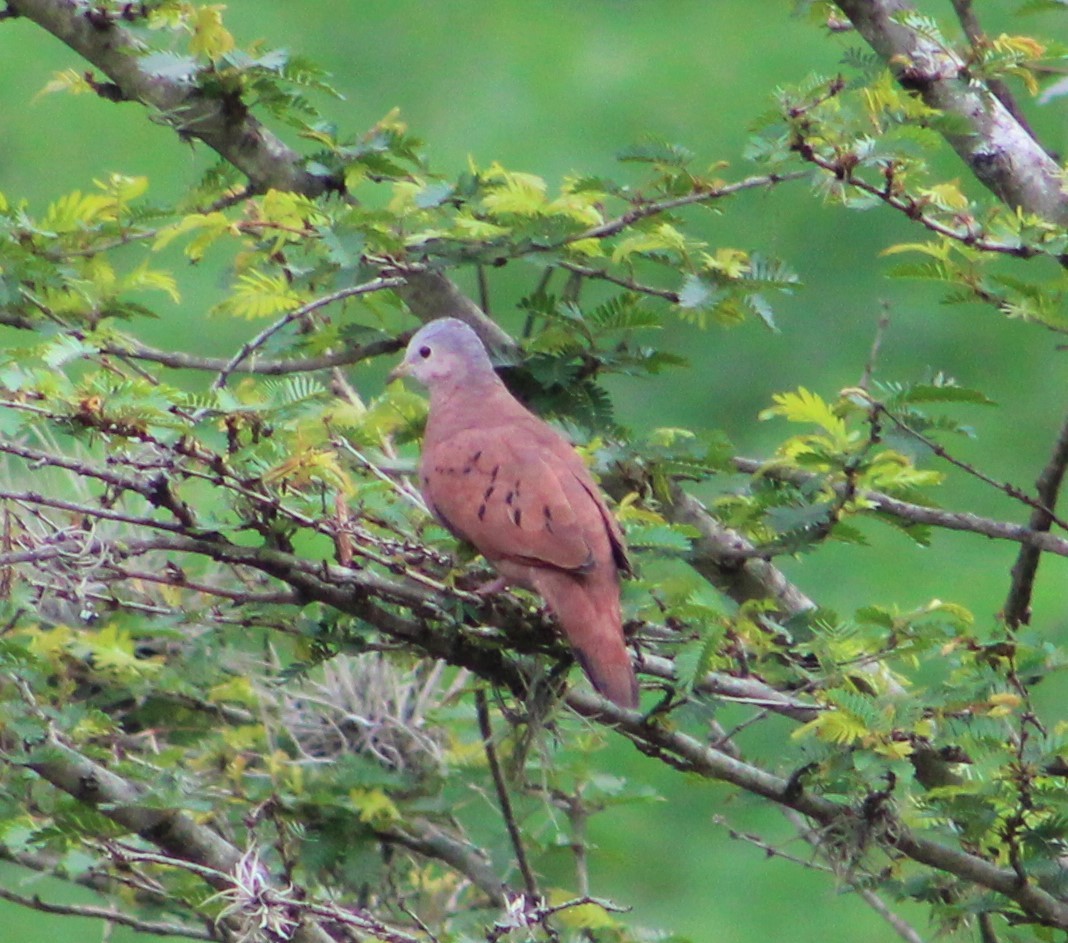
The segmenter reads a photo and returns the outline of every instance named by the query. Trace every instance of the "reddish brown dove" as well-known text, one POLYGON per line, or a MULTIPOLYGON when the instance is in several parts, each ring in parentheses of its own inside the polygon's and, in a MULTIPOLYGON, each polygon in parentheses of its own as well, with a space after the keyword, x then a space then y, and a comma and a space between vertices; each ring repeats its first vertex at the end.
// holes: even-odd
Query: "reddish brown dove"
POLYGON ((635 708, 639 689, 623 636, 620 603, 620 571, 630 571, 623 535, 581 458, 566 439, 520 404, 499 379, 477 334, 461 320, 445 318, 428 323, 414 335, 394 375, 411 376, 429 388, 430 406, 420 468, 421 490, 432 513, 454 534, 473 544, 501 575, 494 588, 511 583, 536 591, 545 600, 594 687, 619 706, 635 708))

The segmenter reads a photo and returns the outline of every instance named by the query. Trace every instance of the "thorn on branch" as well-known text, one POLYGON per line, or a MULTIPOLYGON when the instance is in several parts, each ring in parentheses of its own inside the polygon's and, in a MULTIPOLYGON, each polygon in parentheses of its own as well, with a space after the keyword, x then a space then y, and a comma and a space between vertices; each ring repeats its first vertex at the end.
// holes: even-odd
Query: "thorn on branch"
POLYGON ((98 6, 87 10, 84 15, 85 19, 96 29, 100 31, 104 31, 110 29, 113 25, 113 17, 110 11, 102 6, 98 6))
POLYGON ((84 73, 84 78, 86 82, 98 96, 108 101, 115 102, 121 102, 128 101, 129 98, 119 85, 115 83, 106 81, 98 81, 94 76, 92 72, 88 71, 84 73))

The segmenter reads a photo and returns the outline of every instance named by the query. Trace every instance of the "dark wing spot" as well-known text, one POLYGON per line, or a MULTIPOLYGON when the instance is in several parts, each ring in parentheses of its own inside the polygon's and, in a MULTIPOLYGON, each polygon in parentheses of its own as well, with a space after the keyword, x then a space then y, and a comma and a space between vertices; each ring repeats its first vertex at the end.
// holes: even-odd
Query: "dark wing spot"
POLYGON ((478 517, 480 521, 483 520, 486 513, 487 508, 485 503, 482 503, 479 508, 478 512, 478 517))
POLYGON ((463 474, 466 475, 470 474, 473 470, 473 465, 469 464, 463 468, 463 474))
POLYGON ((493 469, 490 476, 492 482, 495 482, 496 479, 500 470, 500 464, 496 464, 493 469))
POLYGON ((471 456, 469 460, 472 464, 477 463, 483 453, 482 454, 482 450, 478 450, 471 456))
POLYGON ((495 486, 491 484, 484 492, 484 501, 488 501, 494 492, 495 490, 495 486))
POLYGON ((515 491, 508 491, 505 497, 505 503, 508 505, 512 505, 515 495, 515 491))
POLYGON ((547 505, 543 507, 543 512, 546 530, 551 533, 553 532, 552 523, 552 516, 551 509, 547 505))
POLYGON ((517 527, 521 525, 521 519, 522 513, 521 509, 517 508, 514 511, 513 516, 514 522, 517 527))

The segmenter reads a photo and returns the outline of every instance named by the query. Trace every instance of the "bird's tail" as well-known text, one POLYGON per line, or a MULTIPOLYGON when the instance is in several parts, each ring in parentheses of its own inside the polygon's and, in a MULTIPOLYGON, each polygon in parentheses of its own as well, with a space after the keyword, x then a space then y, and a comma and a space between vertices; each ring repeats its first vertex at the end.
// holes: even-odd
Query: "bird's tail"
POLYGON ((618 584, 614 577, 594 573, 590 576, 573 575, 559 571, 541 570, 534 576, 535 587, 547 602, 584 671, 599 692, 619 706, 632 709, 638 707, 638 684, 623 635, 618 584))

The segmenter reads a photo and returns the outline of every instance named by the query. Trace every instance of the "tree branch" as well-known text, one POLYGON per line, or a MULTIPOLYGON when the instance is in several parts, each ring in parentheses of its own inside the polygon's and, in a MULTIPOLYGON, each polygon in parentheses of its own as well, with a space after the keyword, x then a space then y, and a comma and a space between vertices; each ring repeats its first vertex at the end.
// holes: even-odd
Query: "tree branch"
POLYGON ((360 285, 348 287, 317 298, 289 312, 244 344, 238 351, 224 366, 212 385, 212 389, 220 389, 225 386, 229 376, 247 359, 275 334, 289 324, 301 319, 321 308, 347 298, 398 287, 404 283, 404 279, 398 277, 388 278, 379 277, 360 285))
POLYGON ((483 746, 506 828, 508 832, 528 897, 535 899, 540 896, 536 879, 529 863, 508 790, 497 754, 485 691, 480 687, 475 693, 477 715, 483 746))
POLYGON ((506 906, 507 898, 498 873, 494 869, 491 862, 472 845, 447 835, 439 829, 416 820, 408 820, 401 826, 393 826, 377 833, 382 840, 405 848, 422 856, 440 861, 466 877, 485 894, 491 904, 498 907, 506 906))
POLYGON ((951 115, 966 125, 967 132, 945 131, 943 135, 978 180, 1004 202, 1062 225, 1068 223, 1068 196, 1063 192, 1063 171, 989 89, 971 80, 966 65, 947 43, 939 42, 900 22, 903 16, 915 12, 915 7, 904 0, 837 0, 837 4, 861 35, 894 72, 902 86, 919 94, 927 105, 951 115))
MULTIPOLYGON (((1036 499, 1043 507, 1033 509, 1028 526, 1030 531, 1036 534, 1043 534, 1049 531, 1056 519, 1054 511, 1068 461, 1068 417, 1060 428, 1050 459, 1036 481, 1036 499)), ((1022 546, 1012 570, 1010 591, 1003 611, 1004 621, 1011 629, 1030 622, 1031 599, 1042 548, 1033 542, 1022 546)))
MULTIPOLYGON (((234 872, 242 858, 240 851, 212 830, 198 823, 184 812, 143 804, 141 791, 133 784, 54 738, 46 745, 31 752, 24 764, 57 788, 98 811, 123 827, 139 835, 174 858, 203 867, 219 874, 216 879, 208 875, 208 881, 219 890, 228 890, 233 882, 224 876, 234 872)), ((303 943, 329 943, 330 937, 316 924, 306 924, 299 929, 296 938, 303 943)))
POLYGON ((123 99, 138 101, 152 108, 183 137, 199 139, 246 175, 254 192, 275 189, 318 195, 328 190, 341 191, 342 180, 305 169, 303 158, 263 125, 237 96, 209 96, 195 82, 174 80, 145 71, 138 53, 139 43, 121 23, 111 19, 104 22, 91 16, 91 5, 61 0, 8 0, 9 10, 39 25, 107 75, 123 99))
POLYGON ((685 733, 650 721, 638 714, 617 707, 598 695, 577 689, 567 693, 566 703, 578 714, 596 722, 612 726, 630 739, 639 750, 705 777, 730 783, 744 790, 801 813, 825 827, 841 829, 845 835, 865 836, 889 852, 896 851, 915 861, 952 874, 997 892, 1015 901, 1028 913, 1050 926, 1068 929, 1068 904, 1030 883, 1022 883, 1014 870, 1001 868, 978 856, 916 836, 901 822, 882 810, 882 820, 866 821, 858 810, 808 792, 792 779, 784 779, 712 748, 685 733))
POLYGON ((72 905, 53 903, 42 900, 39 895, 27 896, 0 887, 0 899, 31 909, 50 914, 82 917, 102 920, 108 923, 128 927, 139 933, 147 933, 159 936, 174 936, 200 940, 221 940, 222 936, 202 928, 156 921, 142 920, 112 908, 87 905, 72 905))
MULTIPOLYGON (((976 55, 981 55, 988 44, 988 40, 975 12, 973 0, 952 0, 952 4, 962 27, 976 55)), ((1038 141, 1037 137, 1015 99, 1006 82, 996 77, 990 77, 985 81, 988 87, 1025 131, 1038 141)))
MULTIPOLYGON (((286 375, 348 366, 380 356, 395 353, 406 345, 409 334, 402 335, 311 357, 245 360, 230 368, 230 372, 261 375, 286 375)), ((96 343, 96 348, 101 354, 158 364, 165 367, 218 373, 226 368, 233 358, 211 357, 178 351, 164 350, 140 343, 132 338, 123 338, 120 342, 96 343)), ((24 330, 37 330, 41 325, 31 318, 6 314, 0 310, 0 324, 24 330)), ((88 341, 90 335, 78 328, 72 328, 67 333, 74 339, 88 341)))
MULTIPOLYGON (((964 531, 995 539, 1007 540, 1063 556, 1068 556, 1068 540, 1028 526, 1007 522, 1003 522, 966 512, 956 512, 909 502, 876 491, 861 491, 857 497, 871 504, 873 509, 908 522, 933 526, 949 530, 964 531)), ((747 474, 767 474, 800 484, 812 481, 815 475, 794 471, 784 473, 760 460, 736 457, 731 462, 738 470, 747 474)))

